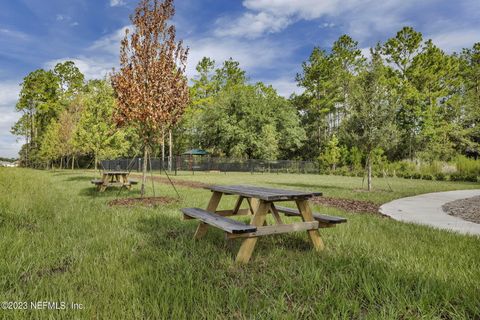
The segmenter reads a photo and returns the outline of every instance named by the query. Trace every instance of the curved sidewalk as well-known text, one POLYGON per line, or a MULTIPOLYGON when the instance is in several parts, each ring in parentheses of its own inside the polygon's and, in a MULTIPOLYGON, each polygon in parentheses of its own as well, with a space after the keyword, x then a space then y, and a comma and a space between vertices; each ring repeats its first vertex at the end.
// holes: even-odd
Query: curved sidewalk
POLYGON ((450 230, 465 234, 480 235, 480 224, 473 223, 447 214, 442 209, 443 204, 460 199, 471 198, 469 197, 480 196, 480 189, 474 190, 462 190, 443 192, 431 193, 394 200, 381 206, 379 211, 383 214, 387 215, 396 220, 432 226, 437 228, 450 230))

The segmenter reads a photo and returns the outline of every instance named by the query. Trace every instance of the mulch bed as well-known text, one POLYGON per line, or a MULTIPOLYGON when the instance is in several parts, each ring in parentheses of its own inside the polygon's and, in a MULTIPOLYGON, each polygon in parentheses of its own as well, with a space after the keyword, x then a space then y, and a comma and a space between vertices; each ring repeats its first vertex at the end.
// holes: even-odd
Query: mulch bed
POLYGON ((460 218, 467 221, 480 224, 480 196, 470 198, 457 200, 444 204, 442 207, 443 210, 450 215, 460 218))
POLYGON ((321 196, 323 197, 315 197, 311 199, 315 204, 342 209, 346 211, 360 213, 370 213, 383 215, 379 213, 379 207, 378 205, 368 201, 355 200, 349 199, 337 198, 327 197, 321 196))
POLYGON ((122 198, 109 201, 108 204, 110 206, 130 206, 141 205, 150 207, 167 204, 173 203, 178 201, 178 199, 170 197, 165 197, 161 196, 159 197, 155 197, 133 198, 122 198))
MULTIPOLYGON (((379 205, 366 201, 347 199, 327 197, 314 197, 312 200, 315 204, 342 209, 346 211, 358 213, 365 213, 378 214, 387 217, 379 213, 379 205)), ((204 188, 209 186, 209 184, 193 181, 189 181, 176 179, 172 182, 177 186, 181 186, 193 188, 204 188)), ((170 184, 169 179, 162 177, 154 176, 153 180, 165 184, 170 184)), ((149 176, 148 179, 152 179, 149 176)))

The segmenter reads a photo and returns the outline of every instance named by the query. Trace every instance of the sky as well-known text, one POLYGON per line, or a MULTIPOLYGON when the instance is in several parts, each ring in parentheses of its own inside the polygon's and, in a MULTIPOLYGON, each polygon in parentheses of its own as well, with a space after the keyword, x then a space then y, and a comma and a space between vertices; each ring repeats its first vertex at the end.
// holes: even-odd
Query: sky
MULTIPOLYGON (((175 0, 176 14, 173 21, 177 28, 177 39, 183 39, 190 50, 187 72, 189 77, 194 76, 195 65, 204 56, 214 58, 218 65, 230 57, 238 61, 247 72, 251 82, 262 81, 273 86, 282 95, 287 97, 294 92, 298 93, 302 90, 296 86, 295 77, 315 45, 328 50, 336 39, 344 33, 354 38, 365 53, 378 42, 384 42, 404 26, 412 26, 449 54, 480 41, 480 0, 242 0, 175 0)), ((10 134, 10 128, 21 115, 14 110, 22 80, 28 73, 40 68, 49 69, 59 62, 72 59, 88 79, 102 78, 118 64, 119 43, 125 29, 131 27, 129 17, 139 1, 132 0, 0 0, 0 157, 16 157, 23 141, 10 134)))

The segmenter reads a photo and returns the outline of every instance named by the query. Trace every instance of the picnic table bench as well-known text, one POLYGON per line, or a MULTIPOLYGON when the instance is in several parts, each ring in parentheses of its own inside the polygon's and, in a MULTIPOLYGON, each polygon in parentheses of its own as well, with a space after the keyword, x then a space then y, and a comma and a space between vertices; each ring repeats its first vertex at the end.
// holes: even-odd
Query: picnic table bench
POLYGON ((236 262, 245 263, 249 261, 257 240, 261 236, 299 231, 307 231, 314 248, 318 251, 323 250, 324 244, 318 232, 318 228, 333 227, 340 223, 348 221, 344 218, 313 213, 308 200, 315 196, 321 196, 321 192, 309 192, 294 190, 286 190, 243 185, 235 185, 231 186, 210 186, 205 188, 213 191, 206 210, 198 208, 182 208, 184 219, 196 219, 200 221, 194 236, 197 240, 205 235, 210 225, 225 231, 227 239, 244 238, 236 258, 236 262), (238 197, 233 210, 216 210, 223 195, 234 195, 238 197), (302 222, 285 224, 279 213, 289 216, 302 217, 302 222), (250 224, 228 218, 234 216, 243 216, 251 215, 250 224), (297 209, 275 205, 275 203, 290 201, 295 202, 297 209), (268 214, 272 214, 276 222, 272 225, 267 225, 266 218, 268 214), (243 201, 247 202, 248 208, 241 208, 243 201))
POLYGON ((98 191, 103 192, 109 187, 115 186, 123 188, 126 188, 130 190, 132 185, 138 184, 137 180, 128 179, 129 171, 103 171, 101 179, 94 179, 90 182, 95 185, 98 191))

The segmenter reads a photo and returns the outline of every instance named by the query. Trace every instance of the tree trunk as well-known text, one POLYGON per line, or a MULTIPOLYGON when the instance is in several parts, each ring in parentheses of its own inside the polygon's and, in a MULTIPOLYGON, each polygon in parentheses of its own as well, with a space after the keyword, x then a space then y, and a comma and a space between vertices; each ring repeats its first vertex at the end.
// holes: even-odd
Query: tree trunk
POLYGON ((162 169, 166 168, 165 167, 164 165, 165 159, 165 132, 163 128, 162 131, 162 143, 161 141, 162 147, 162 169))
POLYGON ((60 159, 60 170, 64 169, 63 168, 63 155, 60 159))
POLYGON ((95 164, 94 165, 95 171, 97 171, 97 154, 95 154, 94 159, 95 164))
POLYGON ((367 159, 367 177, 368 191, 371 191, 372 187, 372 168, 371 164, 370 155, 367 159))
POLYGON ((72 155, 72 161, 71 170, 75 170, 74 169, 75 155, 72 155))
POLYGON ((173 148, 172 135, 172 131, 173 130, 169 129, 169 154, 168 165, 169 171, 173 171, 172 170, 173 153, 172 155, 173 148))
POLYGON ((144 148, 143 164, 142 169, 142 178, 141 193, 141 197, 144 197, 145 193, 146 180, 147 176, 147 166, 148 152, 148 148, 146 145, 144 148))

